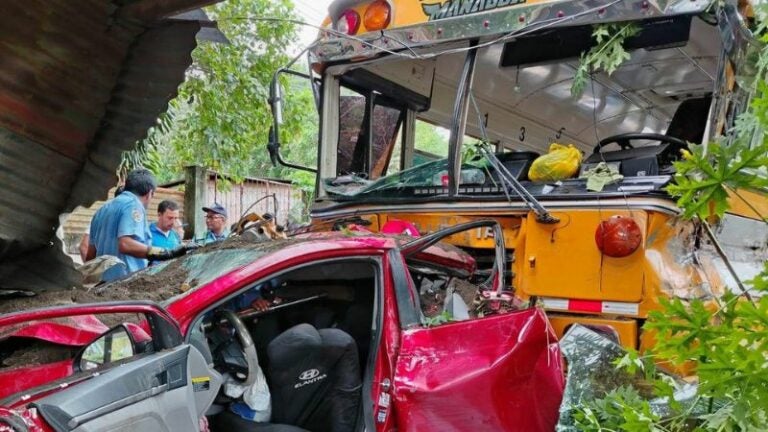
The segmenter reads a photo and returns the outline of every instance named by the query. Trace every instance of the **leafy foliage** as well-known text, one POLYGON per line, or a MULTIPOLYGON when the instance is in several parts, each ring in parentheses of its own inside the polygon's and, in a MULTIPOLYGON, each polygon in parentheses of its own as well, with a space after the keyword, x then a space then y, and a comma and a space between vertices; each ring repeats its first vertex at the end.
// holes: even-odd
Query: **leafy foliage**
POLYGON ((745 188, 762 188, 768 186, 768 178, 760 175, 760 170, 768 165, 768 141, 753 148, 736 143, 726 144, 718 140, 709 144, 706 148, 700 145, 692 145, 689 151, 684 151, 683 159, 675 163, 676 170, 675 183, 666 189, 674 196, 678 196, 678 206, 684 210, 684 216, 690 218, 696 216, 705 219, 713 215, 722 216, 728 208, 729 191, 733 192, 745 188))
MULTIPOLYGON (((199 165, 226 173, 236 182, 246 176, 271 177, 287 177, 300 182, 302 189, 315 183, 299 172, 272 166, 266 148, 272 117, 267 101, 272 74, 290 60, 285 50, 295 41, 296 25, 285 21, 256 21, 248 17, 293 17, 292 0, 227 0, 207 9, 210 16, 218 22, 219 27, 229 40, 229 44, 202 42, 193 53, 193 64, 170 107, 135 151, 124 157, 123 170, 138 165, 144 165, 153 171, 161 181, 178 178, 186 165, 199 165)), ((308 81, 287 79, 282 83, 286 88, 285 114, 281 134, 285 159, 314 167, 316 158, 317 118, 313 95, 308 81)))
POLYGON ((579 431, 596 432, 624 430, 629 431, 660 431, 664 430, 657 426, 660 419, 658 415, 652 413, 648 401, 642 398, 636 390, 630 387, 619 387, 618 389, 610 391, 605 398, 596 400, 586 404, 580 411, 575 414, 575 424, 579 431))
POLYGON ((433 327, 437 326, 454 321, 453 317, 449 311, 444 311, 439 314, 432 317, 424 317, 424 325, 427 327, 433 327))
MULTIPOLYGON (((653 397, 671 397, 671 386, 659 375, 655 375, 652 395, 644 395, 635 388, 622 387, 597 400, 587 401, 575 417, 581 430, 598 431, 763 431, 768 423, 768 262, 760 275, 748 282, 753 292, 761 293, 754 301, 729 293, 714 301, 671 299, 662 299, 661 308, 650 314, 643 331, 654 332, 656 343, 646 358, 680 366, 694 365, 699 384, 696 399, 685 407, 672 400, 671 410, 662 417, 650 409, 653 397)), ((740 198, 739 189, 756 189, 768 193, 768 142, 763 131, 768 130, 768 44, 756 61, 755 76, 740 83, 755 90, 746 112, 740 114, 725 135, 705 146, 692 143, 676 165, 675 183, 667 190, 676 197, 684 217, 706 219, 724 214, 732 197, 740 198)), ((764 43, 768 43, 768 6, 760 5, 756 8, 757 25, 753 29, 764 43)), ((632 352, 618 364, 633 375, 639 355, 632 352)))
POLYGON ((581 54, 579 64, 571 85, 571 93, 574 97, 582 94, 591 74, 598 70, 603 70, 610 75, 625 61, 631 57, 624 47, 624 41, 640 32, 640 28, 633 23, 624 23, 600 24, 593 26, 592 36, 596 43, 588 52, 581 54))
MULTIPOLYGON (((662 359, 678 366, 694 361, 699 382, 697 399, 686 406, 676 403, 671 404, 672 412, 662 417, 651 409, 650 400, 655 397, 671 397, 671 388, 664 375, 645 374, 653 383, 654 393, 647 397, 634 388, 623 387, 607 393, 603 398, 587 402, 574 416, 580 430, 671 431, 762 431, 768 422, 768 296, 763 296, 753 304, 732 294, 726 294, 718 307, 696 300, 685 302, 679 299, 664 300, 662 309, 651 314, 643 330, 655 332, 657 342, 649 359, 662 359)), ((618 364, 631 375, 635 373, 637 354, 632 352, 618 364)), ((754 289, 765 289, 767 268, 763 275, 752 283, 754 289)))

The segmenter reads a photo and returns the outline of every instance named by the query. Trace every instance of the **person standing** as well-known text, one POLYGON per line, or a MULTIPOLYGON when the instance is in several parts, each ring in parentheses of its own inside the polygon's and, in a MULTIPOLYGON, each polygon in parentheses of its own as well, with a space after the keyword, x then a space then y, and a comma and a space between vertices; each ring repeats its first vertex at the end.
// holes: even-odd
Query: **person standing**
POLYGON ((179 206, 175 201, 169 200, 163 200, 158 206, 158 220, 150 225, 150 231, 152 238, 152 246, 168 249, 173 249, 177 247, 181 244, 181 240, 175 228, 179 220, 179 206))
MULTIPOLYGON (((84 263, 88 261, 88 254, 90 243, 90 222, 85 230, 80 242, 78 249, 80 254, 81 260, 84 263)), ((119 184, 116 188, 114 192, 113 198, 121 194, 123 190, 124 186, 119 184)))
POLYGON ((183 247, 172 249, 165 249, 151 246, 151 236, 146 219, 146 210, 156 190, 156 182, 152 174, 147 169, 137 169, 128 173, 123 192, 108 202, 98 210, 91 221, 88 260, 104 255, 117 256, 125 265, 112 266, 102 274, 102 281, 107 282, 115 280, 146 267, 148 263, 146 259, 163 260, 183 255, 187 249, 183 247))
POLYGON ((207 231, 203 240, 202 243, 207 244, 223 240, 229 235, 229 231, 226 226, 227 220, 227 211, 224 207, 217 203, 215 203, 208 207, 203 207, 202 209, 206 214, 205 218, 207 231))

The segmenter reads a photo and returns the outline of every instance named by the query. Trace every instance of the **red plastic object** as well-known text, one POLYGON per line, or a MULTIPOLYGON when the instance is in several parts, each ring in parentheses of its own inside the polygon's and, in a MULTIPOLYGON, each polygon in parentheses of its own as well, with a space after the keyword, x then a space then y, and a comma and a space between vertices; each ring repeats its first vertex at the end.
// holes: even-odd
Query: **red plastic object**
POLYGON ((360 15, 355 11, 350 9, 343 12, 337 22, 337 30, 342 33, 349 35, 354 35, 358 32, 361 21, 360 15))
POLYGON ((629 256, 638 249, 642 241, 642 233, 638 224, 632 218, 616 215, 600 223, 595 234, 595 241, 599 250, 604 254, 608 256, 617 258, 629 256))
POLYGON ((388 221, 383 225, 381 229, 381 233, 385 234, 404 235, 408 235, 414 237, 420 237, 420 234, 417 228, 413 223, 407 221, 401 220, 393 219, 388 221))

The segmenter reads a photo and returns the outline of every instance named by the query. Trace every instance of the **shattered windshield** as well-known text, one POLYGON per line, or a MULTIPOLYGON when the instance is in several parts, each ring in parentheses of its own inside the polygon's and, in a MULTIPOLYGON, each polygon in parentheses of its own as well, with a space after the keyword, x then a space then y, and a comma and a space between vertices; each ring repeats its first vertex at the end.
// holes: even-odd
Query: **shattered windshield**
MULTIPOLYGON (((323 180, 325 190, 333 201, 352 201, 382 198, 422 198, 448 195, 448 159, 441 159, 422 164, 372 181, 364 177, 351 174, 323 180)), ((530 152, 505 152, 495 154, 499 164, 509 172, 532 196, 573 197, 588 195, 596 190, 591 188, 589 172, 578 178, 572 178, 556 181, 531 181, 528 177, 529 170, 538 154, 530 152)), ((459 186, 459 193, 466 197, 488 195, 504 195, 517 200, 517 195, 504 187, 499 174, 486 158, 476 155, 475 158, 462 164, 459 186)), ((627 177, 604 183, 599 190, 604 195, 625 196, 629 194, 659 191, 670 181, 672 177, 666 176, 649 176, 627 177)))
POLYGON ((575 323, 560 341, 560 348, 568 363, 567 382, 560 410, 560 418, 555 431, 560 432, 576 432, 582 429, 578 423, 576 412, 588 402, 603 398, 614 392, 635 392, 640 397, 648 401, 652 412, 656 415, 667 418, 673 411, 668 397, 653 397, 651 378, 646 373, 661 377, 670 385, 671 395, 677 403, 695 412, 700 408, 701 402, 697 397, 697 383, 688 382, 677 376, 659 371, 637 371, 633 373, 616 366, 625 361, 626 351, 615 342, 615 337, 609 332, 597 331, 575 323))
MULTIPOLYGON (((325 179, 325 190, 334 195, 353 196, 375 195, 382 192, 394 191, 422 187, 448 187, 448 162, 446 158, 435 161, 429 162, 400 172, 383 177, 375 181, 369 181, 351 176, 345 176, 333 179, 325 179)), ((484 159, 462 164, 461 177, 461 184, 466 185, 483 185, 490 177, 484 159)))

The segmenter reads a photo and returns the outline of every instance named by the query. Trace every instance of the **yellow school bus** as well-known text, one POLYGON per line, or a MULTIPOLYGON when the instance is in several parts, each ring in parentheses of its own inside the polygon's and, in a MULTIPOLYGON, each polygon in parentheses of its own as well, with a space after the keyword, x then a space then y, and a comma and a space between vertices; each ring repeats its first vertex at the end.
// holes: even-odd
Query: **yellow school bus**
MULTIPOLYGON (((749 55, 761 47, 749 31, 749 5, 695 0, 652 1, 648 0, 338 0, 333 2, 317 41, 308 49, 310 73, 317 95, 320 131, 317 168, 307 168, 317 173, 317 197, 310 216, 316 228, 355 222, 377 232, 390 221, 407 221, 424 234, 461 222, 491 217, 501 222, 508 257, 507 282, 519 296, 541 302, 559 335, 575 323, 611 330, 623 346, 643 349, 653 342, 641 329, 649 312, 659 307, 660 297, 712 298, 737 285, 734 274, 745 280, 757 272, 766 258, 767 230, 759 214, 768 214, 765 191, 744 191, 726 216, 714 224, 713 230, 681 218, 675 200, 664 191, 673 179, 673 163, 690 142, 703 145, 722 134, 746 108, 753 91, 743 80, 753 69, 749 55), (614 73, 596 72, 590 75, 580 95, 570 92, 581 54, 595 44, 592 35, 596 25, 632 22, 640 31, 624 42, 630 56, 614 73), (572 145, 582 154, 580 172, 570 178, 535 182, 529 176, 531 165, 554 144, 572 145), (602 163, 622 178, 597 188, 581 175, 602 163), (467 156, 465 142, 484 140, 492 149, 478 157, 467 156)), ((451 241, 471 253, 480 265, 493 261, 492 233, 482 230, 451 241)), ((276 78, 272 98, 276 122, 270 149, 273 159, 286 164, 279 152, 280 94, 276 78)))

